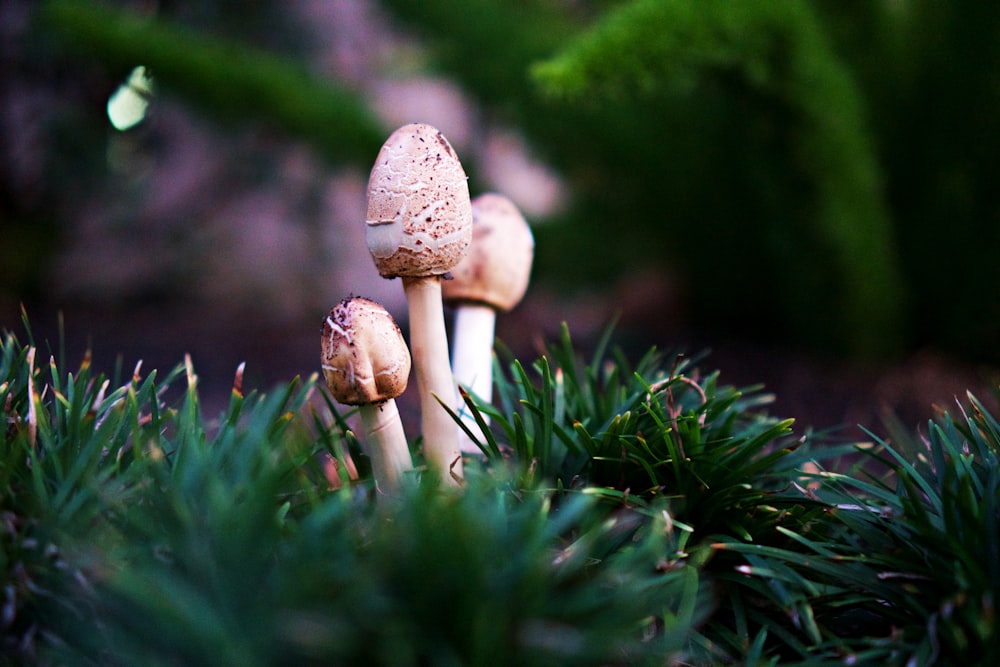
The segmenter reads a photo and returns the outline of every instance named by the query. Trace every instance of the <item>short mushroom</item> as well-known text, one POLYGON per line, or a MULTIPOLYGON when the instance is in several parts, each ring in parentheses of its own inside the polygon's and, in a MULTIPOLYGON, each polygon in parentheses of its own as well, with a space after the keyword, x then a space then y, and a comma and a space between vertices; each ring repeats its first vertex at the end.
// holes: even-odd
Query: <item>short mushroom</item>
POLYGON ((330 311, 323 324, 321 342, 321 364, 324 377, 334 399, 343 404, 357 406, 365 432, 365 450, 371 461, 377 492, 395 496, 400 492, 404 473, 413 467, 395 399, 405 390, 411 366, 410 355, 400 330, 390 314, 378 303, 359 297, 350 297, 341 301, 330 311))
POLYGON ((441 279, 465 254, 471 240, 472 221, 471 204, 466 174, 452 147, 439 130, 424 124, 410 124, 397 129, 382 146, 369 178, 366 239, 379 273, 386 278, 401 277, 408 304, 410 339, 420 397, 424 453, 430 470, 439 476, 444 484, 456 483, 463 476, 458 426, 439 401, 450 407, 457 401, 457 388, 451 372, 441 293, 441 279))
MULTIPOLYGON (((496 313, 512 310, 522 299, 527 289, 534 253, 534 240, 529 226, 513 202, 503 195, 488 192, 472 199, 473 239, 467 255, 451 272, 453 279, 444 283, 442 287, 444 301, 455 307, 455 318, 452 332, 453 344, 453 373, 458 383, 486 404, 492 400, 493 351, 496 313)), ((468 437, 461 437, 460 446, 464 452, 479 452, 478 448, 468 437)), ((472 428, 476 423, 464 405, 459 405, 459 413, 472 428)))

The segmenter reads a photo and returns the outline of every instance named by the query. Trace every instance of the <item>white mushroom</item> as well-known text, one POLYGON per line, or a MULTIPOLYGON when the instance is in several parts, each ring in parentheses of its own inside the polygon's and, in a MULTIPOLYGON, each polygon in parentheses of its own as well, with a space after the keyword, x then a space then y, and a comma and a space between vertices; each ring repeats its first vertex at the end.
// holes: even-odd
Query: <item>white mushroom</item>
MULTIPOLYGON (((472 200, 473 226, 473 239, 467 255, 452 271, 453 278, 442 285, 444 301, 455 307, 455 319, 452 333, 453 343, 453 372, 457 382, 486 404, 492 400, 493 351, 496 313, 509 311, 519 303, 527 290, 534 253, 534 240, 529 226, 512 201, 499 194, 485 193, 472 200)), ((478 448, 463 432, 459 447, 466 452, 479 452, 478 448)), ((475 420, 463 404, 458 405, 458 412, 471 428, 475 428, 475 420)))
POLYGON ((350 297, 340 302, 330 312, 323 323, 321 343, 321 363, 324 377, 333 397, 340 403, 357 406, 365 432, 365 450, 371 461, 377 492, 394 496, 399 493, 405 473, 413 467, 395 399, 405 390, 411 366, 410 355, 400 330, 390 314, 378 303, 359 297, 350 297))
POLYGON ((424 451, 430 470, 446 484, 455 483, 462 477, 461 453, 458 442, 459 428, 438 400, 449 406, 456 404, 457 387, 451 373, 441 293, 441 276, 453 268, 465 254, 471 240, 472 217, 467 178, 460 162, 450 144, 438 130, 426 124, 411 124, 399 128, 386 140, 377 157, 368 183, 367 242, 378 271, 385 278, 401 277, 409 307, 410 340, 420 397, 424 451))

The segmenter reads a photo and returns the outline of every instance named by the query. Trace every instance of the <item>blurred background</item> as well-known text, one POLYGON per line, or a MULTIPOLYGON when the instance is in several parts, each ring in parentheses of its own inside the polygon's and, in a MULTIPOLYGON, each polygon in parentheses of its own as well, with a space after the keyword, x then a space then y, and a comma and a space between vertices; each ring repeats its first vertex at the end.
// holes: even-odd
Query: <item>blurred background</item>
POLYGON ((366 177, 382 141, 400 124, 425 121, 443 130, 462 158, 473 194, 497 190, 516 202, 532 225, 537 247, 531 289, 521 306, 498 320, 498 337, 521 358, 533 359, 565 322, 584 351, 615 321, 614 341, 636 360, 649 346, 694 355, 710 351, 701 365, 734 385, 762 382, 779 397, 774 411, 817 427, 862 424, 877 430, 886 409, 914 424, 968 389, 987 399, 1000 365, 1000 222, 1000 4, 893 0, 784 3, 579 0, 340 0, 62 1, 4 0, 0 4, 0 327, 23 338, 22 306, 39 343, 56 349, 62 320, 70 360, 92 348, 98 367, 171 368, 190 352, 208 399, 224 400, 237 364, 247 361, 246 383, 259 389, 317 371, 319 325, 330 306, 351 293, 376 299, 406 327, 401 283, 379 278, 364 242, 366 177))

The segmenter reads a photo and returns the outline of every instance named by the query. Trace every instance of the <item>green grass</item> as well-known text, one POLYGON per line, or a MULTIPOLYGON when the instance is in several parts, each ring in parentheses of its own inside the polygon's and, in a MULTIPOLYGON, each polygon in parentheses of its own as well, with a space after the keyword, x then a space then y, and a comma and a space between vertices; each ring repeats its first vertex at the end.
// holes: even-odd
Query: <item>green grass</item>
POLYGON ((920 437, 902 431, 867 448, 796 433, 792 421, 768 414, 769 397, 757 387, 736 389, 698 368, 706 362, 652 350, 633 365, 605 339, 588 362, 581 359, 567 331, 536 360, 525 364, 501 350, 496 365, 496 407, 468 403, 493 425, 471 431, 485 453, 466 462, 466 483, 456 492, 417 482, 393 502, 376 501, 366 462, 347 421, 312 376, 260 394, 234 386, 228 407, 216 415, 203 414, 195 371, 188 360, 165 373, 118 370, 106 377, 86 357, 71 370, 63 352, 51 356, 33 343, 7 334, 0 345, 0 473, 3 664, 157 665, 242 664, 504 665, 763 664, 980 664, 997 657, 994 603, 1000 590, 1000 528, 998 514, 1000 424, 976 398, 930 421, 920 437), (859 453, 863 464, 841 465, 843 455, 859 453), (346 475, 348 457, 357 463, 358 479, 346 475), (330 479, 328 461, 339 461, 340 477, 330 479))

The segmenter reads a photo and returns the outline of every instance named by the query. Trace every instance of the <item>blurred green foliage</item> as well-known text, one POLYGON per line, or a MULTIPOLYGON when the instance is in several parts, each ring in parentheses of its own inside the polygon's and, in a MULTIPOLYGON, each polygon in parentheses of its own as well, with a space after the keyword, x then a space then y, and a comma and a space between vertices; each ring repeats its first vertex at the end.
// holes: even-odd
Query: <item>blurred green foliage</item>
MULTIPOLYGON (((704 250, 678 254, 687 274, 712 265, 703 286, 700 272, 692 283, 696 296, 720 294, 727 309, 731 298, 748 303, 770 302, 780 311, 798 313, 788 323, 805 334, 861 352, 882 351, 893 344, 901 289, 888 223, 878 190, 877 172, 856 86, 842 64, 834 57, 814 14, 806 3, 655 2, 633 2, 610 15, 553 59, 535 67, 535 75, 546 89, 570 99, 649 96, 670 107, 673 98, 709 99, 730 109, 717 118, 740 134, 727 137, 698 187, 700 200, 723 199, 725 210, 711 212, 712 218, 667 224, 680 247, 704 250), (713 188, 712 173, 722 176, 713 188), (748 273, 763 281, 744 280, 748 273)), ((683 131, 687 120, 667 118, 656 138, 683 131)), ((674 159, 667 138, 661 162, 674 159)), ((667 205, 659 215, 664 219, 679 207, 667 205)), ((681 171, 685 169, 683 154, 675 155, 681 171)))
MULTIPOLYGON (((996 360, 1000 331, 999 196, 991 181, 1000 152, 997 126, 1000 8, 990 3, 878 2, 773 3, 659 0, 559 3, 543 0, 381 0, 400 28, 421 38, 429 53, 429 67, 457 80, 482 106, 486 116, 521 129, 539 154, 562 172, 573 189, 572 207, 537 227, 536 280, 568 292, 590 290, 650 267, 667 269, 680 283, 694 327, 869 358, 929 344, 974 358, 996 360)), ((230 38, 241 17, 228 2, 209 3, 217 11, 190 29, 190 16, 140 20, 106 6, 63 0, 46 3, 46 28, 117 69, 141 61, 150 65, 160 84, 220 117, 265 119, 315 143, 333 160, 367 168, 379 142, 378 129, 359 98, 335 82, 321 80, 297 64, 299 54, 270 56, 230 38)))
POLYGON ((995 340, 1000 330, 999 267, 990 260, 1000 249, 997 194, 989 181, 1000 143, 996 131, 999 9, 995 6, 909 2, 792 3, 637 1, 581 4, 584 10, 553 29, 552 3, 384 0, 406 24, 417 26, 439 56, 436 62, 505 119, 516 122, 576 186, 577 205, 561 224, 539 227, 538 274, 547 280, 594 286, 639 264, 677 267, 697 325, 866 356, 932 343, 971 356, 996 358, 995 340), (533 72, 541 87, 562 96, 547 99, 525 81, 524 72, 533 72), (493 57, 508 64, 502 77, 490 78, 493 57), (949 309, 951 317, 931 317, 928 304, 949 309), (510 30, 505 39, 484 40, 490 30, 510 30), (490 22, 476 18, 490 8, 490 22))

